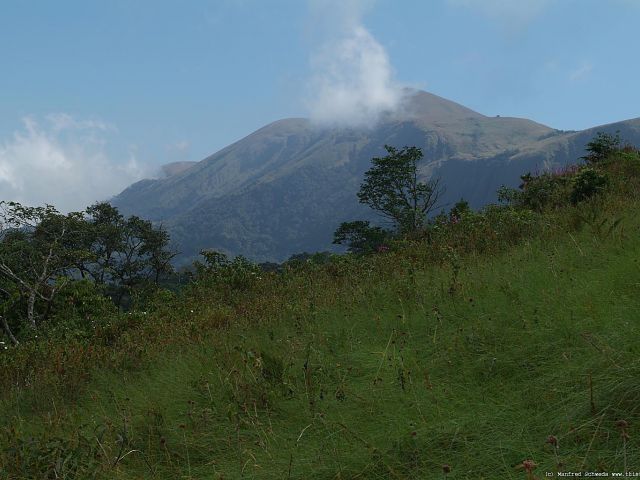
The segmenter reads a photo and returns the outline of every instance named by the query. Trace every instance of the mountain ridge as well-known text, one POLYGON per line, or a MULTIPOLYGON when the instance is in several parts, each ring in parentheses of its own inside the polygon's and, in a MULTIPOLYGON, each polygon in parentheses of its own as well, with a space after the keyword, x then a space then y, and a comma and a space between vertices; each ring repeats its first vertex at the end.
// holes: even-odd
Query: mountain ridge
POLYGON ((156 180, 143 180, 129 187, 113 199, 112 203, 126 214, 135 214, 166 225, 184 255, 183 259, 191 259, 203 248, 214 248, 232 255, 242 254, 256 260, 283 260, 295 252, 331 249, 332 232, 341 222, 358 218, 375 219, 371 212, 358 203, 355 195, 372 157, 384 155, 384 144, 397 146, 414 145, 422 148, 425 155, 420 167, 422 176, 439 175, 447 189, 443 202, 450 203, 464 197, 476 208, 495 200, 495 190, 502 184, 514 186, 524 172, 560 167, 576 160, 583 154, 586 143, 599 131, 620 131, 623 137, 640 144, 640 119, 634 119, 575 132, 564 132, 527 119, 511 117, 489 117, 438 96, 425 92, 414 92, 406 97, 399 113, 389 114, 373 128, 318 127, 305 118, 287 118, 270 123, 176 174, 156 180))

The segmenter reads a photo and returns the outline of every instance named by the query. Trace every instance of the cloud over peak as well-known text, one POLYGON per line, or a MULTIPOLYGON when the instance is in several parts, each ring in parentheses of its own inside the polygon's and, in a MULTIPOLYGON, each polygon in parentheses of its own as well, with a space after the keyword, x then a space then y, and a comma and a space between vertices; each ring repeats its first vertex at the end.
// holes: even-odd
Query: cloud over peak
MULTIPOLYGON (((311 56, 311 76, 308 86, 309 94, 306 102, 311 119, 319 124, 361 127, 373 126, 382 114, 397 109, 402 99, 402 88, 394 79, 394 73, 386 50, 362 24, 361 18, 365 8, 364 2, 346 1, 339 5, 335 2, 322 2, 325 9, 334 6, 331 10, 334 14, 335 21, 325 28, 324 37, 319 48, 311 56)), ((327 12, 314 8, 314 15, 321 17, 327 12)), ((319 18, 318 24, 323 24, 323 18, 319 18)))

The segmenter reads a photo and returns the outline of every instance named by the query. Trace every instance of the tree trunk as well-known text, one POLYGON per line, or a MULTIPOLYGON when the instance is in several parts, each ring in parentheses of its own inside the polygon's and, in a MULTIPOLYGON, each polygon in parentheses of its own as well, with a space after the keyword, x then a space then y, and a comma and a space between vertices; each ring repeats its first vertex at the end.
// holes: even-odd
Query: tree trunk
POLYGON ((35 330, 37 328, 34 310, 35 310, 36 292, 32 291, 29 295, 27 305, 27 315, 30 326, 35 330))
POLYGON ((4 316, 0 316, 2 320, 2 326, 6 334, 14 345, 18 345, 20 343, 19 342, 15 337, 12 332, 4 316))

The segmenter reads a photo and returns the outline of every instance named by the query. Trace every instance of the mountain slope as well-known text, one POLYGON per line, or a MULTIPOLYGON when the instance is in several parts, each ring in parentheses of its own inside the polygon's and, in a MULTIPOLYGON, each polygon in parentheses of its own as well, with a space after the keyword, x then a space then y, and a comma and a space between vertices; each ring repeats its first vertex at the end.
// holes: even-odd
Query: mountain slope
POLYGON ((270 124, 186 169, 166 178, 138 182, 113 199, 112 203, 126 214, 135 214, 165 224, 187 260, 204 248, 216 248, 231 254, 243 254, 255 260, 283 260, 294 252, 328 249, 331 245, 332 233, 341 222, 357 218, 374 218, 368 210, 357 202, 356 193, 372 157, 384 155, 384 144, 397 146, 412 145, 422 147, 425 156, 421 169, 424 176, 440 175, 447 191, 443 199, 443 205, 465 197, 476 207, 495 200, 495 190, 502 184, 515 185, 523 171, 551 168, 575 161, 583 152, 584 146, 597 130, 613 131, 620 129, 624 137, 640 143, 640 119, 581 132, 562 132, 525 119, 486 116, 427 92, 413 92, 407 98, 401 114, 389 115, 374 129, 320 128, 305 119, 285 119, 270 124))

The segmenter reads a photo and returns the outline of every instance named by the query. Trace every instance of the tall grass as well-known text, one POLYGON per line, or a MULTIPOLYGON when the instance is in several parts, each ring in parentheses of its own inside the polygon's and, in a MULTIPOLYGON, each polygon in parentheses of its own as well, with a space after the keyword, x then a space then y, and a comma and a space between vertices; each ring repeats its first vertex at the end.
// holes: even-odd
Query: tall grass
POLYGON ((323 266, 311 266, 279 276, 263 275, 242 292, 222 289, 202 280, 177 297, 165 294, 146 311, 115 318, 91 343, 29 344, 3 368, 0 449, 0 476, 11 479, 72 478, 132 479, 137 478, 406 478, 495 479, 544 477, 544 471, 639 469, 639 331, 637 325, 640 246, 637 183, 628 172, 637 165, 617 163, 609 168, 618 182, 609 195, 594 202, 550 210, 532 218, 527 230, 485 242, 482 225, 471 231, 478 237, 465 243, 464 231, 448 231, 446 236, 412 240, 390 252, 355 261, 348 258, 323 266))

